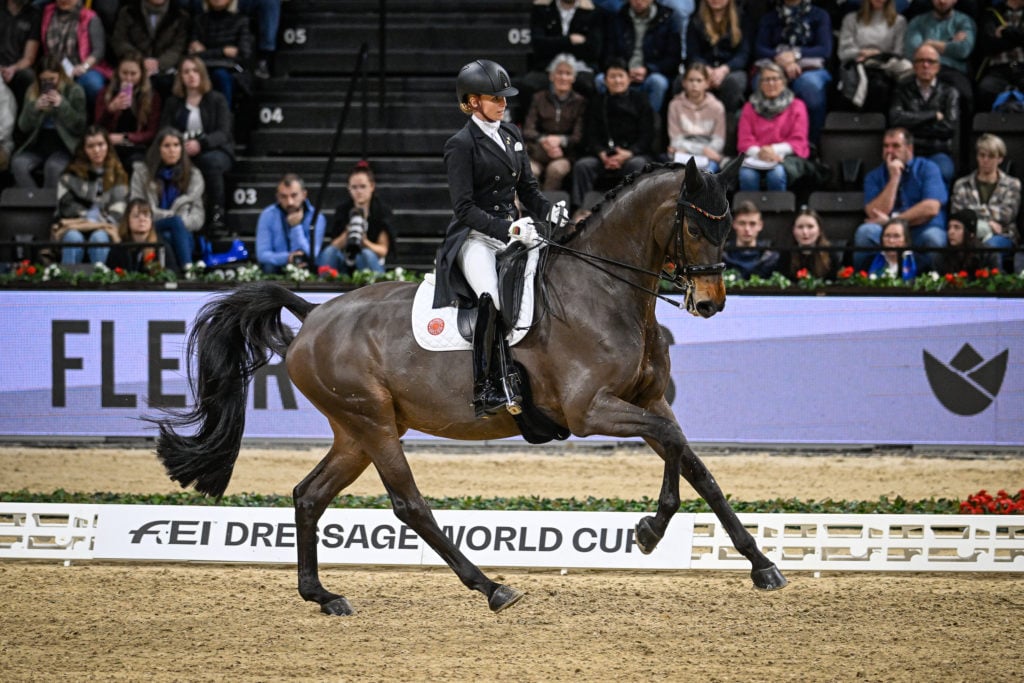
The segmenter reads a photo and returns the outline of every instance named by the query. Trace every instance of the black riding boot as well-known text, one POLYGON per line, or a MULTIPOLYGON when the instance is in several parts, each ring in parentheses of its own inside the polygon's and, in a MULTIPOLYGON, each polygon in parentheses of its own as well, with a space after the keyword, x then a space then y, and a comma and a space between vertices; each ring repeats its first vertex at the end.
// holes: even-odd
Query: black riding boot
POLYGON ((506 398, 500 384, 493 379, 500 375, 498 355, 496 351, 496 339, 499 315, 489 294, 480 295, 478 302, 478 315, 474 331, 473 346, 474 396, 473 404, 475 413, 478 418, 499 413, 506 405, 506 398))

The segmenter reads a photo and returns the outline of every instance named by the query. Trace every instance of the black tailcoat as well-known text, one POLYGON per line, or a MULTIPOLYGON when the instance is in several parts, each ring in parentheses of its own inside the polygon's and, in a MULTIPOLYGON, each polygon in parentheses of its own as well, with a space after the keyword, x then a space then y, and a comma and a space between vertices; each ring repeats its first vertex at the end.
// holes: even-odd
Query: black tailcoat
POLYGON ((446 237, 437 254, 434 306, 473 306, 476 296, 458 267, 457 256, 470 230, 475 230, 504 242, 508 240, 509 225, 519 217, 515 201, 517 193, 521 204, 535 219, 546 220, 552 205, 541 192, 531 170, 522 134, 513 124, 501 123, 499 130, 502 139, 508 141, 509 153, 502 149, 471 120, 447 141, 444 148, 444 158, 454 216, 447 229, 446 237))

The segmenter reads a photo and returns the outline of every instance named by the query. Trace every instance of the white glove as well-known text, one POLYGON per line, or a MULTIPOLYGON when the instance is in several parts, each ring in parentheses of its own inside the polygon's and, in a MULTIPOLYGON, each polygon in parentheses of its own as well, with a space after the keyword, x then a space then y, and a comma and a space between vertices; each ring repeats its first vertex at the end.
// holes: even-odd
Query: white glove
POLYGON ((533 247, 540 243, 540 237, 538 234, 532 218, 524 217, 515 221, 510 225, 509 232, 510 242, 515 241, 521 242, 528 247, 533 247))
POLYGON ((557 230, 565 225, 568 221, 570 217, 565 201, 561 200, 554 204, 553 204, 549 213, 548 220, 552 227, 557 230))

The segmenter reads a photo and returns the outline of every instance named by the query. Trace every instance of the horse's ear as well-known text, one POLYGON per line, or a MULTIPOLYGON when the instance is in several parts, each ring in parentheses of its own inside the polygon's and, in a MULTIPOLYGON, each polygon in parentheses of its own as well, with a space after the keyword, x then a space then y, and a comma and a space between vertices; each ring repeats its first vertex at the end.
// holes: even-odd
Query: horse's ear
POLYGON ((694 197, 699 193, 703 191, 705 187, 705 182, 702 174, 697 167, 692 155, 685 166, 684 183, 685 194, 690 197, 694 197))
POLYGON ((742 165, 744 157, 743 155, 738 155, 732 159, 722 168, 718 174, 721 182, 729 189, 734 189, 737 187, 739 170, 742 165))

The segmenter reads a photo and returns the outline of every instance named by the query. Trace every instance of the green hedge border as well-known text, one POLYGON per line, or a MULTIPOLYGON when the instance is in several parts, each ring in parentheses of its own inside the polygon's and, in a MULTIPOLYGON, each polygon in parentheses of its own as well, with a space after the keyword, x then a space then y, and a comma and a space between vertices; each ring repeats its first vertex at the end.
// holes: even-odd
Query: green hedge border
MULTIPOLYGON (((241 507, 292 507, 292 497, 285 495, 245 493, 229 495, 217 500, 194 492, 179 492, 167 494, 131 494, 108 492, 70 492, 60 489, 49 493, 30 492, 26 490, 0 492, 0 502, 12 503, 111 504, 146 505, 187 505, 241 507)), ((944 498, 911 501, 898 496, 892 499, 883 496, 876 500, 801 500, 793 498, 747 501, 729 500, 737 513, 883 514, 959 514, 961 501, 944 498)), ((639 500, 627 500, 615 498, 545 498, 530 496, 488 498, 472 496, 460 497, 426 498, 433 509, 444 510, 589 511, 654 512, 658 501, 647 497, 639 500)), ((332 507, 346 509, 391 509, 390 501, 387 496, 343 496, 333 502, 332 507)), ((683 500, 679 512, 696 513, 712 512, 706 502, 700 499, 683 500)))

